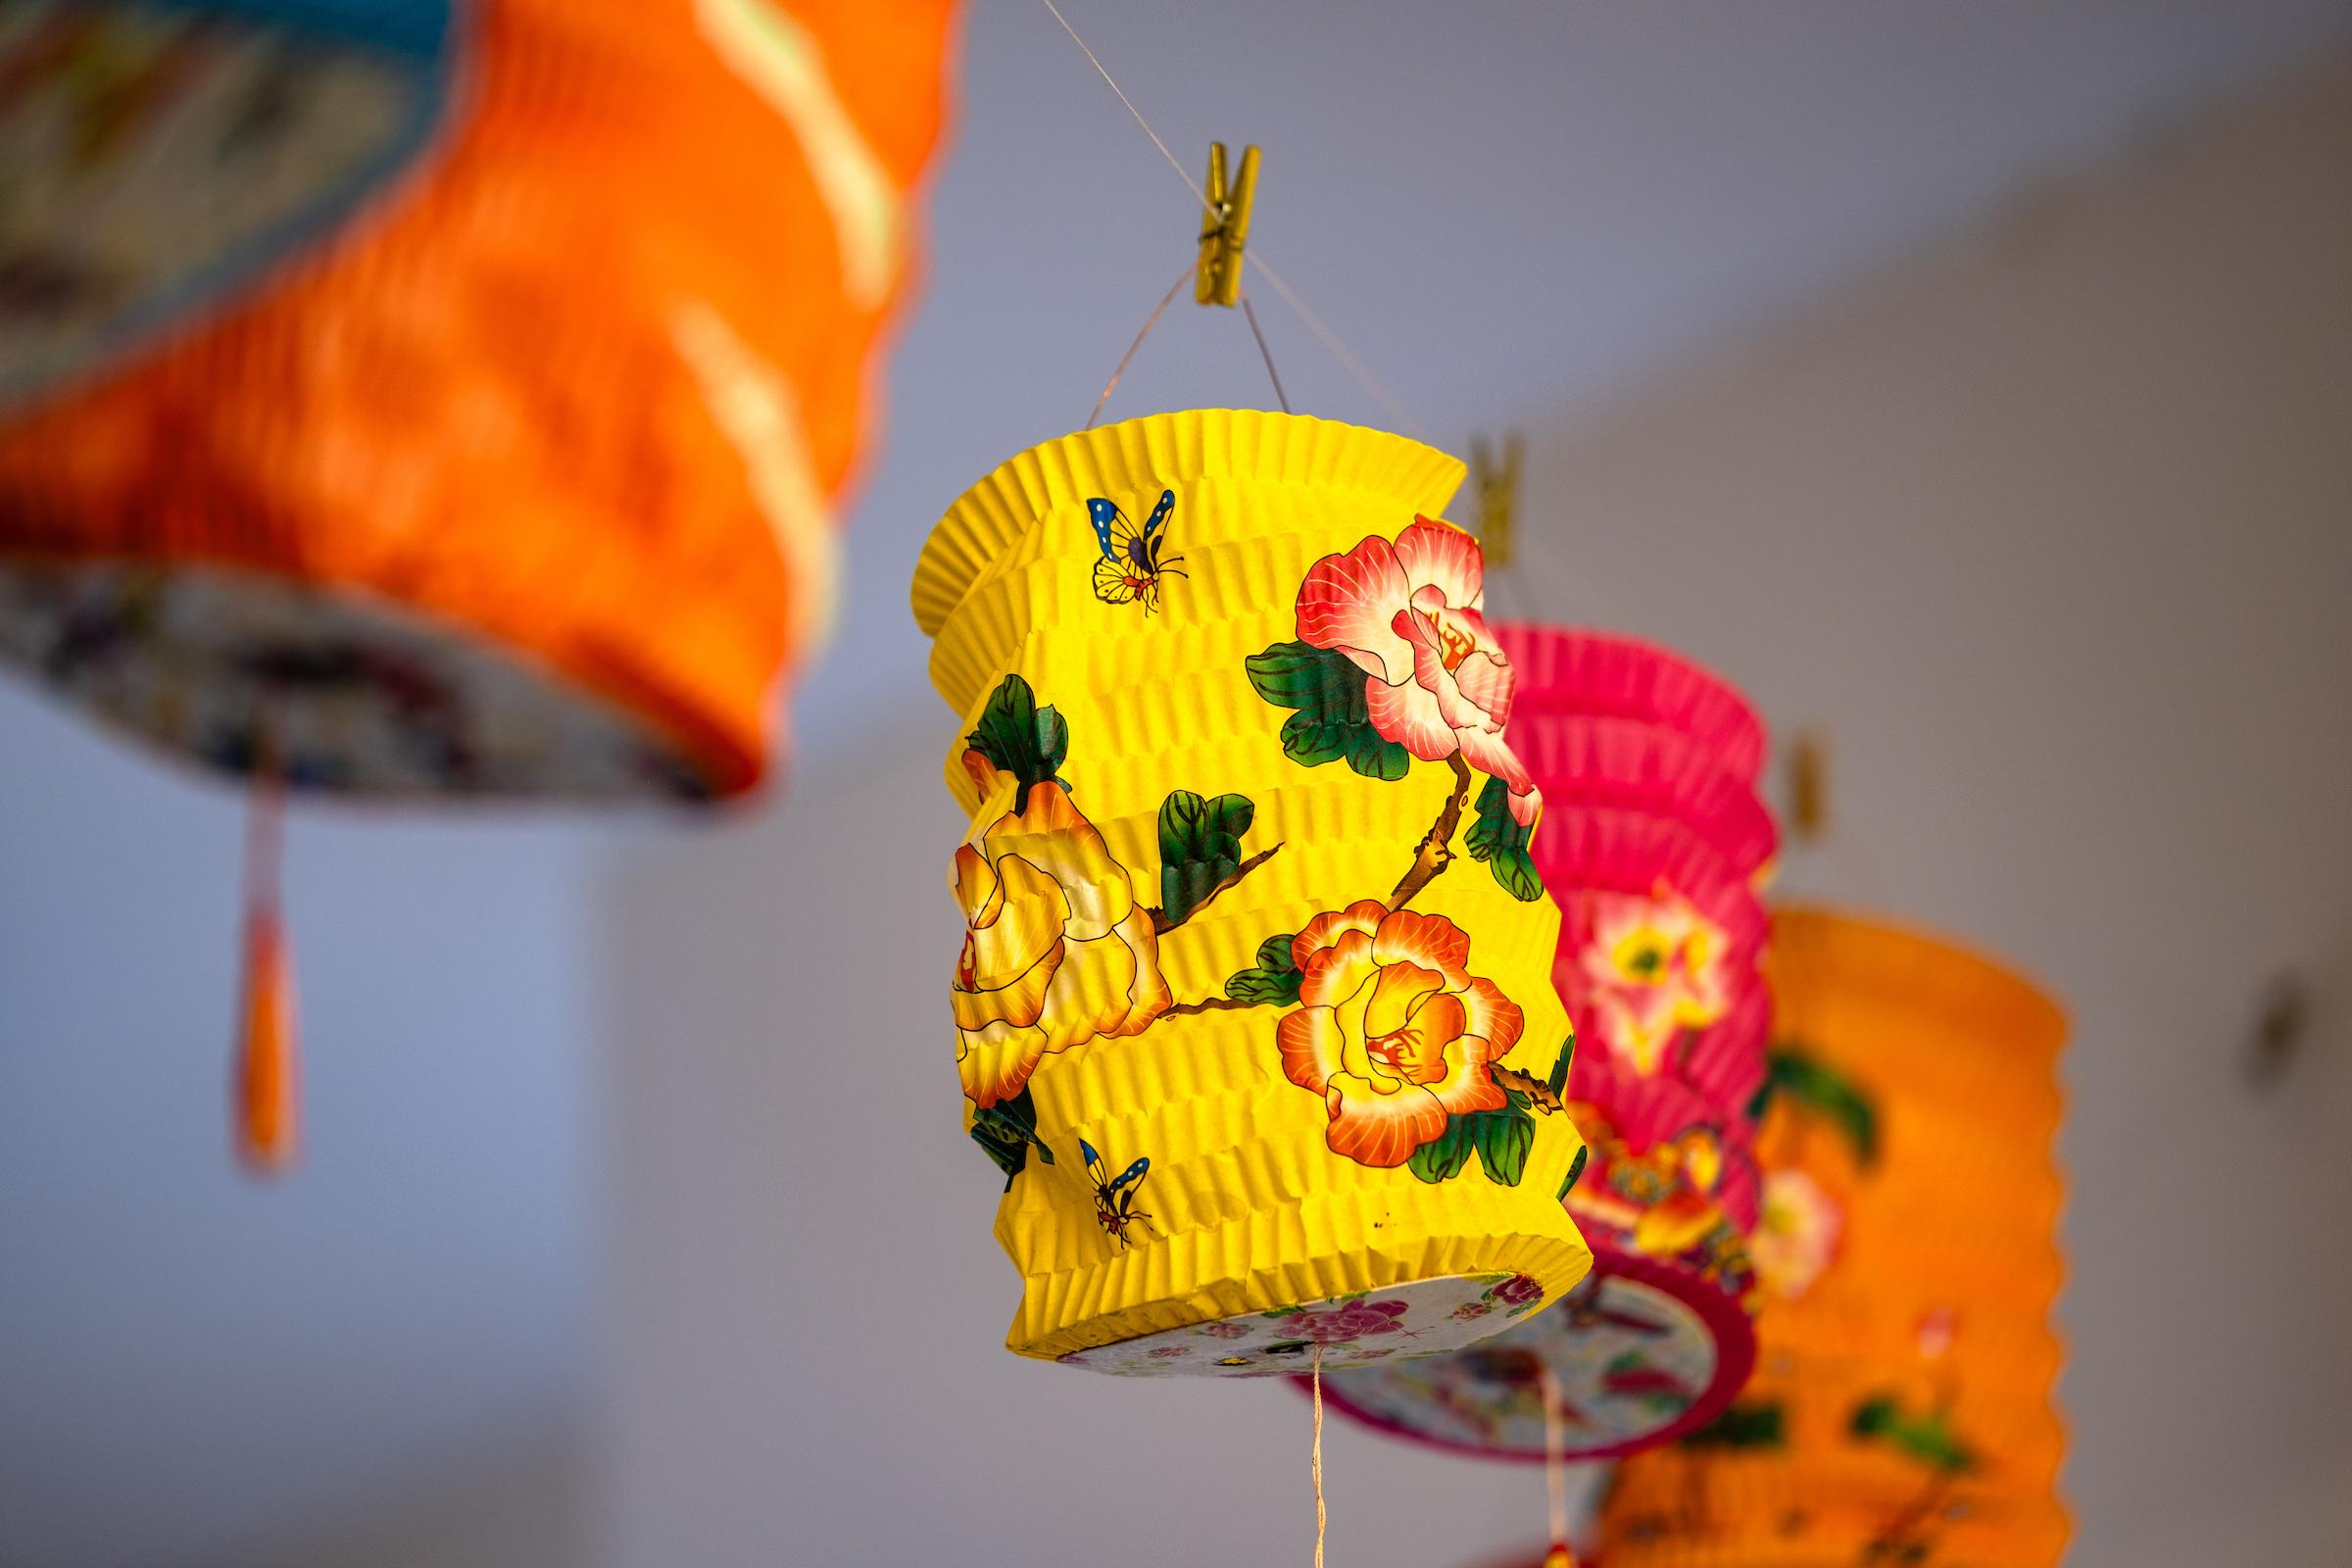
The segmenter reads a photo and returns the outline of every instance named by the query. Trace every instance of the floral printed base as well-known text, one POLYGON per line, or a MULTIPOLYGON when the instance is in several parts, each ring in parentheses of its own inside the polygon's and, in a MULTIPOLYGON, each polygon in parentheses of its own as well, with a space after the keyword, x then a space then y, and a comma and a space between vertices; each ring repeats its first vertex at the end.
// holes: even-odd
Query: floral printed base
POLYGON ((1445 1277, 1148 1335, 1059 1356, 1059 1362, 1120 1376, 1177 1376, 1282 1377, 1307 1372, 1320 1346, 1324 1372, 1455 1351, 1533 1310, 1542 1300, 1541 1286, 1523 1275, 1496 1274, 1478 1277, 1445 1277))
POLYGON ((1754 1353, 1744 1315, 1719 1291, 1693 1284, 1677 1291, 1667 1270, 1638 1258, 1611 1258, 1553 1307, 1451 1356, 1343 1373, 1324 1382, 1326 1398, 1348 1415, 1396 1435, 1487 1456, 1542 1460, 1545 1446, 1541 1372, 1547 1367, 1559 1383, 1566 1425, 1566 1453, 1573 1458, 1608 1457, 1667 1441, 1713 1417, 1746 1378, 1754 1353))
POLYGON ((184 756, 233 773, 250 772, 262 756, 293 785, 381 796, 527 794, 581 799, 699 799, 710 793, 685 760, 621 711, 558 676, 379 600, 321 595, 259 573, 181 566, 169 571, 116 564, 63 566, 0 561, 0 660, 14 661, 72 700, 184 756))

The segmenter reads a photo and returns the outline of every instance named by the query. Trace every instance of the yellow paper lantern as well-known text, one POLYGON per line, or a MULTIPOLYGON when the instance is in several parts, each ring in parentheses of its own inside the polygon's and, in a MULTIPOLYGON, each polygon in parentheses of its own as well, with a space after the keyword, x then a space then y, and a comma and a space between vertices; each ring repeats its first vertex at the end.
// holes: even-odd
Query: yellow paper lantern
POLYGON ((1025 1282, 1008 1348, 1111 1372, 1269 1376, 1449 1348, 1498 1329, 1575 1285, 1591 1258, 1558 1201, 1583 1146, 1557 1102, 1569 1026, 1547 978, 1559 921, 1526 856, 1539 802, 1500 736, 1511 677, 1482 617, 1483 568, 1470 536, 1433 516, 1461 482, 1461 464, 1413 441, 1329 421, 1257 412, 1198 411, 1140 419, 1049 442, 1005 464, 952 507, 922 553, 912 591, 938 689, 961 718, 946 776, 973 821, 951 877, 969 926, 951 993, 969 1128, 1006 1174, 996 1233, 1025 1282))
POLYGON ((1722 1421, 1679 1446, 1627 1460, 1603 1512, 1607 1568, 1826 1568, 1877 1563, 2039 1568, 2058 1562, 2070 1531, 2055 1486, 2065 1441, 2051 1396, 2062 1356, 2048 1317, 2063 1272, 2053 1237, 2061 1194, 2050 1149, 2062 1106, 2053 1072, 2065 1021, 2048 997, 1997 963, 1926 936, 1822 911, 1782 911, 1774 917, 1770 969, 1778 1015, 1772 1097, 1758 1147, 1769 1175, 1752 1255, 1764 1296, 1758 1374, 1722 1421))

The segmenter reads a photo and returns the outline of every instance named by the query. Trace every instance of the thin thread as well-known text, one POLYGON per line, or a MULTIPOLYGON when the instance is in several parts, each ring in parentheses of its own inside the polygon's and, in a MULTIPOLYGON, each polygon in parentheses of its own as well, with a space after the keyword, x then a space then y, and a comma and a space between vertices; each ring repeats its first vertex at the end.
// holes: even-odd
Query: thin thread
POLYGON ((1250 251, 1262 275, 1337 361, 1405 432, 1426 441, 1426 434, 1420 423, 1282 278, 1255 245, 1250 251))
POLYGON ((1511 567, 1489 567, 1485 576, 1486 598, 1500 618, 1522 622, 1531 622, 1536 619, 1531 608, 1530 591, 1518 570, 1511 567))
POLYGON ((1117 365, 1091 411, 1084 428, 1092 429, 1115 388, 1151 331, 1194 272, 1194 268, 1188 265, 1153 310, 1117 365))
POLYGON ((278 902, 282 858, 284 787, 279 778, 256 777, 249 786, 247 829, 244 861, 244 898, 247 910, 274 908, 278 902))
POLYGON ((1778 893, 1783 900, 1792 902, 1857 903, 1866 907, 1885 909, 1894 907, 1888 889, 1890 885, 1874 855, 1856 834, 1825 831, 1809 839, 1793 839, 1781 860, 1778 893))
POLYGON ((1063 15, 1054 0, 1041 1, 1085 56, 1205 210, 1211 207, 1204 190, 1199 185, 1112 76, 1100 59, 1063 15))
MULTIPOLYGON (((1253 244, 1248 253, 1271 286, 1348 373, 1407 433, 1426 440, 1421 425, 1281 277, 1259 247, 1253 244)), ((1215 214, 1206 194, 1055 4, 1055 0, 1040 1, 1109 87, 1207 215, 1215 214)))
POLYGON ((1543 529, 1530 530, 1523 525, 1517 534, 1518 561, 1511 569, 1514 576, 1532 592, 1538 579, 1554 591, 1543 596, 1560 600, 1568 612, 1558 618, 1579 616, 1596 625, 1624 625, 1613 605, 1595 590, 1590 579, 1568 564, 1543 529))
POLYGON ((1240 302, 1272 381, 1277 398, 1286 414, 1294 412, 1275 366, 1268 345, 1247 292, 1240 294, 1240 302))
POLYGON ((1313 1418, 1311 1462, 1316 1507, 1315 1568, 1323 1568, 1325 1556, 1325 1538, 1327 1519, 1323 1483, 1322 1446, 1323 1408, 1320 1376, 1324 1348, 1319 1341, 1314 1348, 1311 1380, 1313 1418))
POLYGON ((1567 1479, 1564 1456, 1564 1424, 1559 1384, 1547 1365, 1540 1372, 1545 1433, 1545 1457, 1548 1520, 1552 1547, 1560 1551, 1567 1549, 1567 1479))
POLYGON ((282 878, 286 771, 279 735, 282 726, 283 700, 274 685, 263 688, 256 706, 252 734, 253 756, 249 776, 247 827, 243 866, 245 906, 249 911, 267 908, 274 912, 279 903, 282 878))

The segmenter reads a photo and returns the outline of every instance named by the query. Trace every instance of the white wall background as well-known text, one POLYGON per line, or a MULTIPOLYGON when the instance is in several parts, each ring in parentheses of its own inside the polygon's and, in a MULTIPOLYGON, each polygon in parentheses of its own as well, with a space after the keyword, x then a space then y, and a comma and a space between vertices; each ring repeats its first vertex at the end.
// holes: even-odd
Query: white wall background
POLYGON ((309 1152, 295 1174, 271 1186, 247 1182, 229 1158, 228 1064, 238 975, 240 798, 159 765, 10 685, 0 696, 6 808, 0 812, 0 1564, 253 1564, 279 1544, 383 1516, 524 1450, 539 1454, 579 1417, 588 1349, 590 1269, 587 864, 576 830, 299 808, 293 813, 285 893, 301 988, 309 1152))
MULTIPOLYGON (((2238 1094, 2230 1063, 2261 975, 2308 958, 2343 995, 2342 671, 2342 301, 2340 121, 2272 132, 2216 182, 2142 163, 2108 182, 2131 209, 2062 245, 2078 197, 1968 239, 1827 315, 1618 412, 1602 394, 1928 243, 2034 179, 2125 149, 2352 30, 2343 0, 1885 7, 1849 0, 1755 5, 1070 4, 1067 8, 1191 167, 1211 135, 1268 147, 1255 240, 1445 441, 1513 419, 1537 428, 1530 502, 1558 519, 1552 558, 1600 583, 1609 619, 1678 639, 1838 737, 1843 818, 1888 901, 2033 957, 2078 1004, 2073 1413, 2085 1563, 2342 1560, 2342 1374, 2326 1349, 2346 1088, 2340 1000, 2305 1075, 2267 1101, 2238 1094)), ((891 450, 856 517, 841 639, 805 702, 800 771, 779 812, 684 838, 635 832, 617 884, 597 874, 621 831, 302 813, 289 874, 309 1049, 311 1159, 291 1184, 252 1190, 222 1160, 222 1079, 235 956, 236 801, 90 733, 11 683, 0 705, 0 1564, 653 1564, 1265 1560, 1304 1545, 1303 1431, 1282 1391, 1137 1387, 1029 1366, 997 1349, 1013 1284, 987 1235, 987 1168, 960 1138, 934 990, 955 938, 941 871, 955 824, 933 771, 946 729, 903 598, 921 532, 961 486, 1010 452, 1073 425, 1189 247, 1183 191, 1040 8, 977 0, 968 16, 961 127, 936 191, 930 293, 894 366, 891 450), (879 1020, 848 1010, 850 976, 881 976, 879 1020)), ((1336 1560, 1449 1563, 1534 1533, 1535 1479, 1334 1435, 1336 1560)), ((1163 322, 1110 411, 1266 399, 1242 324, 1187 306, 1163 322)), ((1277 304, 1267 329, 1300 407, 1348 418, 1376 414, 1277 304)))
POLYGON ((2352 54, 2116 170, 2065 186, 1747 345, 1545 433, 1532 482, 1555 503, 1546 553, 1624 592, 1618 611, 1737 671, 1781 720, 1824 720, 1839 748, 1840 844, 1813 880, 1984 939, 2053 983, 2076 1017, 2062 1158, 2070 1170, 2067 1407, 2083 1564, 2352 1562, 2352 1359, 2335 1347, 2352 1259, 2336 1242, 2352 1194, 2352 54), (2256 1093, 2242 1074, 2254 1019, 2271 977, 2293 968, 2311 980, 2319 1010, 2305 1061, 2282 1083, 2256 1093))

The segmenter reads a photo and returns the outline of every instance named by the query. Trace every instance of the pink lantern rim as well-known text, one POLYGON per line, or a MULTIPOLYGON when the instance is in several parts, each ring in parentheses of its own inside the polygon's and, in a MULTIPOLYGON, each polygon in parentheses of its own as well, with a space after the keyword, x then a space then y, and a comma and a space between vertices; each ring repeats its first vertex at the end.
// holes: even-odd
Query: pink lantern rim
MULTIPOLYGON (((1753 1319, 1731 1295, 1698 1281, 1690 1272, 1604 1243, 1593 1245, 1592 1279, 1625 1278, 1658 1291, 1691 1309, 1712 1337, 1717 1354, 1715 1372, 1706 1389, 1672 1422, 1640 1436, 1587 1448, 1569 1445, 1563 1455, 1570 1463, 1612 1459, 1670 1444, 1715 1420, 1745 1386, 1756 1364, 1757 1345, 1753 1319)), ((1495 1462, 1541 1464, 1546 1460, 1544 1453, 1491 1447, 1428 1434, 1357 1403, 1348 1393, 1342 1373, 1323 1378, 1324 1401, 1364 1427, 1412 1444, 1495 1462)), ((1302 1394, 1309 1392, 1312 1379, 1295 1375, 1290 1381, 1302 1394)))
POLYGON ((1733 775, 1752 784, 1760 773, 1767 747, 1767 732, 1758 710, 1735 685, 1711 669, 1664 646, 1635 637, 1586 628, 1529 622, 1498 622, 1493 627, 1515 673, 1512 712, 1628 718, 1672 730, 1710 750, 1733 775))

